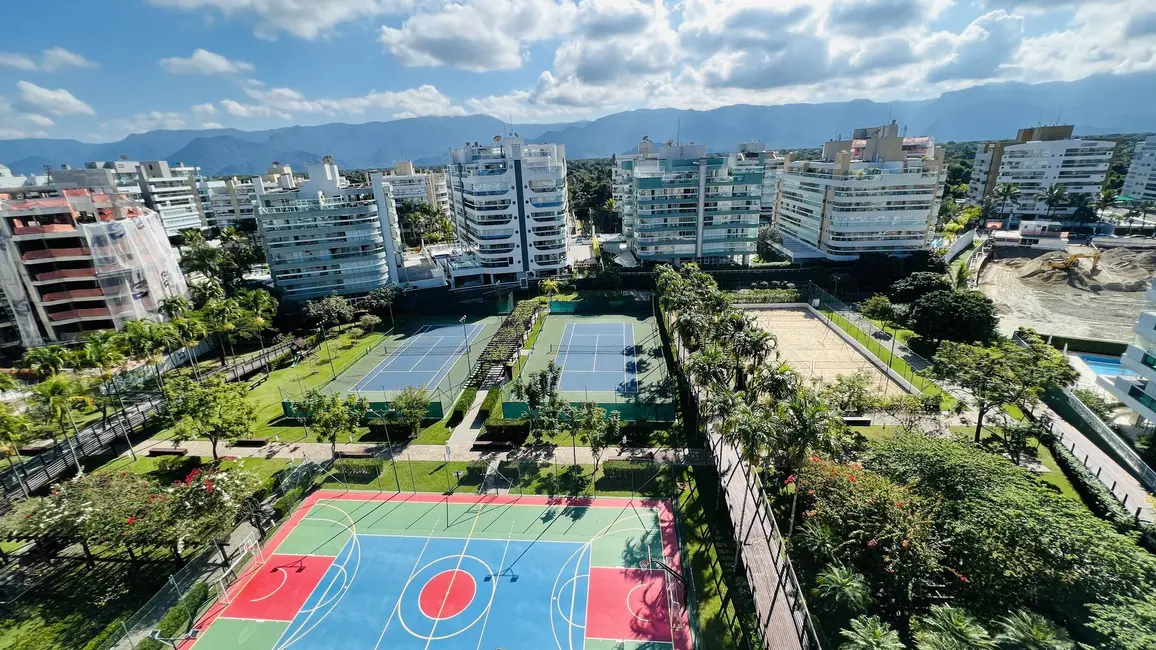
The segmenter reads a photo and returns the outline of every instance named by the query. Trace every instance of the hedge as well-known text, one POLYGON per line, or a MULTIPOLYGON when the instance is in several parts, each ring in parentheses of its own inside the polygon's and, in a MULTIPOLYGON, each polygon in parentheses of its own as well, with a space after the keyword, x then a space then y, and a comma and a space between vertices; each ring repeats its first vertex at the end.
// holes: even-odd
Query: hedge
POLYGON ((83 650, 104 650, 112 645, 113 641, 121 638, 124 633, 123 623, 127 620, 128 616, 126 615, 117 618, 108 624, 98 635, 94 637, 84 646, 83 650))
POLYGON ((1092 339, 1086 339, 1043 334, 1038 334, 1053 347, 1062 351, 1066 347, 1069 352, 1078 352, 1120 357, 1127 349, 1127 343, 1092 339))
POLYGON ((290 513, 296 505, 304 496, 304 491, 299 486, 290 490, 273 505, 273 509, 277 519, 280 519, 290 513))
POLYGON ((769 304, 800 303, 807 302, 802 292, 795 288, 773 288, 769 289, 744 289, 730 292, 736 304, 769 304))
MULTIPOLYGON (((176 606, 169 610, 156 626, 163 638, 174 638, 184 633, 195 620, 202 605, 209 600, 209 590, 206 583, 201 582, 194 585, 179 602, 176 606)), ((164 650, 168 647, 160 642, 150 639, 145 639, 138 642, 135 647, 136 650, 164 650)))
POLYGON ((465 389, 454 404, 453 409, 447 422, 447 426, 454 427, 461 423, 476 397, 477 393, 477 388, 472 386, 465 389))
POLYGON ((487 421, 483 430, 478 437, 478 441, 495 442, 504 442, 519 445, 523 444, 530 435, 530 422, 525 419, 509 419, 495 418, 487 421))
POLYGON ((498 387, 493 387, 488 391, 484 400, 480 408, 480 414, 483 420, 488 420, 491 414, 501 410, 501 389, 498 387))

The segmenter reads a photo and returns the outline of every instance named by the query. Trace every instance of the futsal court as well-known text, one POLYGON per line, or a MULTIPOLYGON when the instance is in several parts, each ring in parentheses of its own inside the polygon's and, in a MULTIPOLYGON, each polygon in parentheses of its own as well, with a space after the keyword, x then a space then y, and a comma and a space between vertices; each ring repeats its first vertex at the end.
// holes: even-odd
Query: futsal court
POLYGON ((482 322, 463 325, 425 325, 398 346, 387 351, 388 356, 356 383, 349 392, 359 393, 366 392, 398 391, 411 386, 423 387, 432 390, 440 384, 460 360, 464 358, 480 337, 484 329, 482 322))
POLYGON ((179 644, 180 650, 383 650, 387 649, 492 650, 691 650, 692 642, 674 513, 669 501, 620 498, 575 499, 505 495, 441 495, 425 493, 316 492, 305 501, 197 625, 199 637, 179 644))
POLYGON ((554 350, 554 360, 562 371, 558 388, 563 391, 611 391, 623 394, 630 394, 637 391, 636 367, 636 352, 633 324, 622 322, 573 322, 565 324, 561 342, 554 350))

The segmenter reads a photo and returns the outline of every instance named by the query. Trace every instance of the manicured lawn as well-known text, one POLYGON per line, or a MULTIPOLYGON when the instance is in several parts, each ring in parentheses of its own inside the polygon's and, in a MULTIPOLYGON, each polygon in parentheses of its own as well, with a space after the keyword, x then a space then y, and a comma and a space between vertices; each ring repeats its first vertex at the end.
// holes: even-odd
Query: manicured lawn
POLYGON ((330 475, 322 484, 322 488, 333 489, 340 488, 377 490, 391 492, 397 491, 399 479, 402 492, 430 492, 445 493, 448 485, 450 490, 463 489, 469 492, 476 491, 481 475, 476 468, 472 475, 469 462, 463 461, 452 461, 448 463, 439 461, 409 461, 402 456, 395 461, 376 459, 370 461, 358 460, 337 461, 330 475), (461 472, 462 479, 460 485, 453 472, 461 472), (366 465, 372 466, 374 471, 366 471, 366 465))
MULTIPOLYGON (((240 458, 221 461, 221 469, 240 468, 253 473, 262 481, 289 465, 291 459, 279 458, 240 458)), ((93 471, 98 472, 125 471, 143 475, 157 473, 158 463, 164 458, 142 456, 134 460, 127 456, 123 456, 102 465, 93 471)), ((211 457, 201 457, 202 463, 207 464, 213 461, 211 457)))
POLYGON ((909 339, 916 334, 911 330, 903 328, 897 328, 885 326, 881 321, 874 319, 867 319, 877 327, 896 337, 899 343, 906 345, 909 339))

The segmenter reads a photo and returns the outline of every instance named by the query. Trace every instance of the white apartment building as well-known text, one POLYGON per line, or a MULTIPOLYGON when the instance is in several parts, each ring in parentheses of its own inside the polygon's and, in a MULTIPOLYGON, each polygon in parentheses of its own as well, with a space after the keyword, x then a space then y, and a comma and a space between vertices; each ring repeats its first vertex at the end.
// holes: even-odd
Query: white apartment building
POLYGON ((851 140, 835 140, 824 143, 821 161, 795 161, 792 154, 785 155, 774 218, 783 242, 775 247, 794 261, 808 259, 852 260, 864 253, 907 254, 927 248, 938 214, 946 173, 943 148, 935 146, 932 138, 899 136, 898 126, 894 122, 880 127, 855 130, 851 140))
POLYGON ((86 162, 84 169, 73 170, 66 167, 52 172, 53 179, 77 187, 85 187, 95 189, 111 189, 106 184, 108 176, 102 170, 108 170, 118 194, 145 205, 159 215, 170 238, 179 235, 181 231, 189 228, 204 229, 207 224, 198 184, 199 168, 184 166, 182 162, 172 167, 165 161, 151 161, 141 162, 125 160, 86 162))
POLYGON ((1122 195, 1137 202, 1148 201, 1156 201, 1156 136, 1148 136, 1145 141, 1137 143, 1129 170, 1122 189, 1122 195))
POLYGON ((1021 194, 1017 203, 1005 205, 993 200, 991 207, 1010 227, 1016 227, 1020 221, 1052 217, 1067 217, 1074 214, 1076 208, 1070 205, 1050 210, 1040 197, 1050 185, 1065 185, 1070 196, 1085 195, 1093 203, 1103 187, 1116 143, 1112 141, 1073 138, 1073 125, 1057 125, 1019 129, 1015 140, 985 143, 977 150, 967 197, 972 204, 980 205, 992 195, 996 187, 1005 183, 1018 186, 1021 194))
POLYGON ((1121 358, 1121 365, 1126 369, 1132 371, 1136 375, 1098 376, 1096 380, 1097 384, 1149 422, 1156 422, 1156 280, 1145 294, 1146 308, 1140 313, 1133 330, 1135 335, 1133 341, 1126 349, 1121 358))
POLYGON ((629 187, 623 196, 623 230, 630 252, 643 262, 665 262, 678 263, 694 261, 713 264, 748 263, 756 248, 764 167, 757 157, 750 159, 741 154, 708 154, 705 145, 685 144, 667 144, 654 155, 638 156, 629 167, 629 187))
POLYGON ((760 222, 768 224, 773 222, 774 208, 778 198, 779 172, 784 168, 785 160, 778 152, 766 150, 765 144, 757 140, 753 140, 748 142, 740 143, 738 147, 739 153, 744 155, 749 161, 755 155, 763 166, 763 180, 761 200, 760 222))
POLYGON ((564 145, 526 144, 523 138, 515 135, 504 140, 486 144, 468 143, 465 147, 451 151, 449 171, 451 209, 459 244, 476 256, 482 277, 490 283, 505 281, 523 281, 560 274, 568 267, 568 196, 564 145))
POLYGON ((256 210, 259 232, 274 283, 287 300, 308 300, 332 294, 358 295, 398 281, 400 268, 403 263, 396 213, 390 187, 379 172, 372 172, 367 186, 350 186, 340 174, 337 166, 328 155, 322 163, 308 166, 306 180, 298 184, 291 173, 280 174, 272 186, 267 188, 264 179, 256 179, 256 210))
POLYGON ((451 215, 449 195, 445 175, 436 171, 418 172, 410 161, 402 161, 395 164, 394 169, 384 172, 384 181, 391 185, 395 202, 399 203, 408 200, 428 203, 441 209, 447 216, 451 215))
POLYGON ((7 166, 0 164, 0 190, 12 188, 18 188, 26 186, 36 186, 48 184, 48 176, 14 176, 7 166))

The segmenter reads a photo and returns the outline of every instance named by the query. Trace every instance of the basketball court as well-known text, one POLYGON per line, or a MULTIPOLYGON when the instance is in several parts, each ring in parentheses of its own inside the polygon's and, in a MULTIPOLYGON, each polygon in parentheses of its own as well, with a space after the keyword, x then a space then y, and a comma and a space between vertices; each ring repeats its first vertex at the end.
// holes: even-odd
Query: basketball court
POLYGON ((395 649, 494 650, 642 650, 691 650, 692 644, 674 512, 668 501, 619 498, 571 499, 539 496, 316 492, 308 498, 197 624, 198 637, 179 644, 181 650, 374 650, 395 649))

